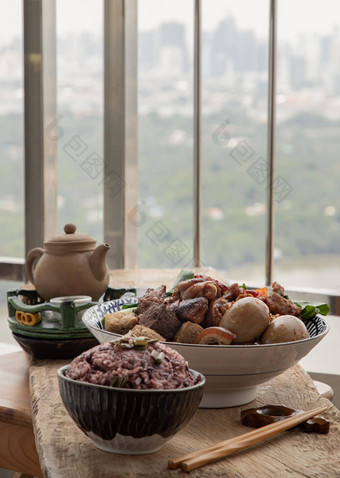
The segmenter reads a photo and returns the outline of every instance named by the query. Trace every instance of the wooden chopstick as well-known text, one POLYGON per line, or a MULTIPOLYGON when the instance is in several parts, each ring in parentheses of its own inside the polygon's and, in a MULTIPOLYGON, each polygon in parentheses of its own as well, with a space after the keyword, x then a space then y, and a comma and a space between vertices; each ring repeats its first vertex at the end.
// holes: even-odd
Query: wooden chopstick
POLYGON ((180 466, 183 471, 188 472, 216 460, 230 455, 233 453, 256 444, 278 434, 303 422, 327 410, 328 407, 320 407, 309 411, 297 414, 293 416, 246 433, 230 439, 228 439, 205 448, 169 461, 168 466, 169 469, 175 469, 180 466))

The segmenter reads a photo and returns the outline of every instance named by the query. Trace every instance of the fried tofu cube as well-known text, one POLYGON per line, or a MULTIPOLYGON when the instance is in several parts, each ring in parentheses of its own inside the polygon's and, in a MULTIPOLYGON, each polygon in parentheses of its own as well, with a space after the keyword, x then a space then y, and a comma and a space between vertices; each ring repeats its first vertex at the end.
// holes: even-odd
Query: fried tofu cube
POLYGON ((114 333, 124 335, 130 330, 137 324, 138 320, 136 316, 133 312, 129 312, 117 311, 119 312, 110 313, 105 316, 105 330, 114 333))

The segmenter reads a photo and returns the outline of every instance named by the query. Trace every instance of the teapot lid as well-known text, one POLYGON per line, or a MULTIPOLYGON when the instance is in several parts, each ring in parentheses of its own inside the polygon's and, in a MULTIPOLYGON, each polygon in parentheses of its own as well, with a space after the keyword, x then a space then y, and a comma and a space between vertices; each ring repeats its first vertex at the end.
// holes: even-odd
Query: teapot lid
POLYGON ((46 252, 59 253, 82 252, 94 250, 96 244, 96 240, 89 235, 80 233, 76 233, 76 226, 73 224, 66 224, 64 227, 65 234, 56 236, 52 238, 44 243, 45 248, 46 252))

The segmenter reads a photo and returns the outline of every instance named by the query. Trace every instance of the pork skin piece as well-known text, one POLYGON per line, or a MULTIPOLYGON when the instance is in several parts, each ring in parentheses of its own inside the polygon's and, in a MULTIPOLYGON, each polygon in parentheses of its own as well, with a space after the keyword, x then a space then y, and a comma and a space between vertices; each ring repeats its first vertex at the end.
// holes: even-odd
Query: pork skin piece
POLYGON ((155 289, 149 288, 142 297, 138 299, 138 304, 137 308, 135 312, 138 315, 143 313, 151 306, 155 304, 162 304, 165 298, 166 286, 162 285, 155 289))
POLYGON ((284 298, 283 296, 276 292, 272 292, 267 298, 262 299, 267 305, 272 315, 280 314, 278 315, 291 315, 299 317, 301 313, 301 308, 297 306, 290 300, 284 298))
POLYGON ((205 328, 214 326, 218 326, 225 312, 234 304, 228 300, 224 296, 211 301, 210 300, 208 311, 205 316, 202 326, 205 328))
POLYGON ((247 297, 254 297, 253 294, 252 294, 242 287, 240 287, 238 283, 234 283, 229 286, 227 292, 222 296, 226 299, 231 302, 233 302, 241 299, 247 297))
POLYGON ((204 297, 209 300, 209 301, 221 296, 221 290, 217 284, 212 281, 206 281, 198 283, 192 285, 184 291, 181 295, 182 300, 184 300, 199 297, 204 297))
POLYGON ((197 297, 190 299, 182 300, 179 304, 176 311, 176 315, 182 322, 189 321, 199 324, 203 321, 205 315, 208 309, 208 300, 204 297, 197 297))
POLYGON ((187 289, 193 285, 200 282, 204 282, 206 281, 202 278, 193 278, 180 282, 174 289, 174 291, 172 295, 172 301, 175 301, 181 298, 182 295, 185 291, 187 289))
POLYGON ((223 297, 227 299, 229 301, 235 301, 240 294, 244 289, 241 287, 240 287, 238 283, 234 283, 229 286, 227 291, 224 295, 223 297))
POLYGON ((284 297, 285 294, 284 287, 279 284, 276 281, 272 283, 272 291, 277 293, 283 297, 284 297))
POLYGON ((178 330, 181 326, 181 322, 172 311, 168 309, 166 305, 163 303, 161 304, 156 304, 152 305, 144 312, 138 317, 139 321, 139 325, 147 327, 155 331, 163 337, 168 341, 173 339, 174 336, 178 330))
POLYGON ((221 290, 222 295, 228 290, 228 286, 223 282, 219 281, 218 279, 214 279, 208 276, 201 275, 203 276, 199 276, 206 281, 212 281, 216 284, 218 285, 221 290))
POLYGON ((236 335, 230 331, 224 328, 220 327, 212 327, 205 329, 196 337, 194 344, 218 345, 230 345, 232 341, 236 338, 236 335))
POLYGON ((174 341, 176 342, 183 343, 187 343, 191 344, 195 342, 196 337, 204 330, 199 324, 191 322, 192 321, 188 321, 184 323, 183 323, 181 327, 178 331, 174 337, 174 341))

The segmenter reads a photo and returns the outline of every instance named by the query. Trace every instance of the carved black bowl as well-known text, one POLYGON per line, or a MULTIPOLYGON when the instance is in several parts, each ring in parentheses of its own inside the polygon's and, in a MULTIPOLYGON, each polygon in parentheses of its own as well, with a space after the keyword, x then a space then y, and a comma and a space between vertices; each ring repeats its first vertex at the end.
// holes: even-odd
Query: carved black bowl
POLYGON ((195 377, 202 376, 201 382, 188 388, 165 390, 136 390, 97 385, 70 379, 65 375, 68 365, 58 369, 59 389, 63 403, 70 416, 84 433, 91 438, 97 447, 105 451, 122 454, 144 454, 156 452, 161 448, 163 444, 188 423, 193 416, 202 398, 205 381, 205 377, 193 370, 190 371, 195 377))

